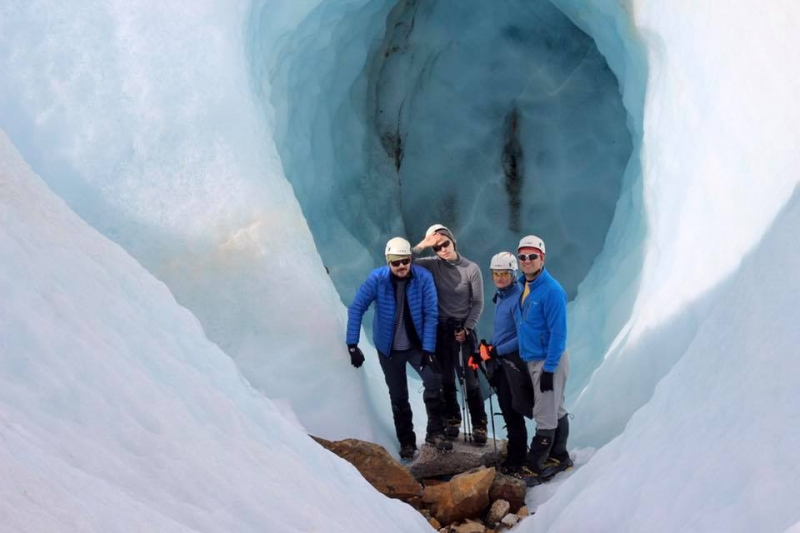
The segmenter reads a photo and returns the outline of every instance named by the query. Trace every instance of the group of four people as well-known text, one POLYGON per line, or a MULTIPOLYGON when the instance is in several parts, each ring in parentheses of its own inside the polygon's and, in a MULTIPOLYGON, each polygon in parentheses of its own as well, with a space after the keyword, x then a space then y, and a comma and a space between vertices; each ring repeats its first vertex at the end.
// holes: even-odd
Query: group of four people
POLYGON ((401 458, 410 459, 417 450, 406 376, 406 364, 410 364, 423 380, 423 397, 428 419, 425 441, 443 451, 452 449, 452 441, 459 436, 462 417, 457 398, 456 379, 462 380, 475 444, 487 443, 487 419, 476 370, 487 371, 507 426, 508 448, 503 471, 525 478, 530 486, 572 465, 566 446, 569 429, 568 416, 564 407, 564 390, 570 364, 566 350, 566 294, 545 268, 545 243, 536 236, 525 236, 519 244, 517 257, 505 251, 493 256, 490 266, 497 291, 492 342, 478 341, 475 329, 484 306, 481 268, 458 253, 455 237, 448 228, 438 223, 429 228, 424 239, 413 248, 407 240, 396 236, 387 243, 385 251, 386 266, 373 270, 355 296, 348 313, 347 343, 352 365, 358 369, 365 359, 358 345, 363 315, 374 301, 376 305, 372 336, 389 391, 401 458), (528 450, 525 416, 536 419, 536 433, 528 450), (413 257, 429 247, 434 251, 434 257, 413 257), (516 279, 518 257, 522 275, 516 279))

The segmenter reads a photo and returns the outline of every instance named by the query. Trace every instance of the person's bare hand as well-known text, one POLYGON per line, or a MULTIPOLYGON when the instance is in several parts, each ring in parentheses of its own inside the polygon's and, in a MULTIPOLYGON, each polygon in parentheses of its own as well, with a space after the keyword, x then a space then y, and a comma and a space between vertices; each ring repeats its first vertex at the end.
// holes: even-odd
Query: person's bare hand
POLYGON ((461 329, 456 331, 455 332, 455 340, 459 343, 461 343, 465 342, 466 338, 466 331, 465 329, 461 329))
POLYGON ((432 246, 440 244, 440 242, 446 239, 446 237, 437 233, 433 233, 422 240, 415 248, 420 250, 432 247, 432 246))

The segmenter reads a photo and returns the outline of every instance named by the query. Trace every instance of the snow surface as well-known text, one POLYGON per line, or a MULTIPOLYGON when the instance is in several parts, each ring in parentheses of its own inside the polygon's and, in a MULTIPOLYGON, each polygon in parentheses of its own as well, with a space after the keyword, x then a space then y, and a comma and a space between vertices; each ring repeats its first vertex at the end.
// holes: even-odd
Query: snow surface
MULTIPOLYGON (((0 4, 0 187, 0 531, 198 531, 427 530, 425 522, 406 506, 380 497, 351 468, 304 437, 305 430, 331 439, 355 436, 394 446, 385 388, 372 350, 364 340, 368 360, 362 372, 351 369, 343 347, 345 313, 300 208, 305 193, 285 179, 282 146, 356 132, 369 117, 345 114, 342 129, 331 128, 335 102, 364 93, 359 69, 368 65, 384 30, 375 26, 393 7, 389 1, 350 0, 142 2, 35 1, 0 4), (332 63, 322 54, 343 54, 345 68, 307 79, 327 115, 302 117, 308 129, 285 123, 292 73, 332 63)), ((797 350, 798 218, 800 60, 797 55, 800 6, 794 1, 553 0, 568 17, 594 39, 619 81, 633 146, 604 245, 570 305, 570 346, 575 364, 568 401, 579 468, 553 485, 531 490, 528 501, 538 512, 519 531, 796 531, 800 522, 800 481, 797 350)), ((369 250, 352 259, 366 273, 378 230, 365 228, 369 250)), ((321 166, 331 161, 330 152, 297 149, 321 166)), ((352 189, 334 195, 344 203, 352 189)))

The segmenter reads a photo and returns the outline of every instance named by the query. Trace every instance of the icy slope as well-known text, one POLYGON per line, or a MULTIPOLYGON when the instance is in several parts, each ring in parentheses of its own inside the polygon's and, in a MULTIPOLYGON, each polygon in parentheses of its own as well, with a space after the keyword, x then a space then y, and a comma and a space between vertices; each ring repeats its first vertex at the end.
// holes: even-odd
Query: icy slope
POLYGON ((627 106, 644 97, 642 121, 642 177, 633 187, 642 189, 644 220, 634 199, 621 198, 604 251, 580 289, 579 299, 570 307, 571 344, 581 338, 581 363, 597 369, 587 387, 573 390, 572 410, 581 418, 574 425, 575 444, 599 446, 620 433, 632 414, 649 400, 656 385, 681 358, 716 301, 715 291, 739 268, 742 257, 756 247, 800 180, 800 157, 795 149, 800 143, 800 110, 796 95, 800 93, 800 59, 796 53, 800 6, 793 2, 774 2, 766 10, 761 3, 636 2, 625 12, 613 1, 559 2, 570 16, 594 37, 621 81, 627 106), (625 272, 631 260, 630 242, 639 242, 643 229, 641 283, 632 286, 625 272), (629 304, 625 300, 633 289, 635 293, 632 317, 613 331, 606 327, 629 304), (583 326, 595 323, 588 331, 615 335, 606 353, 602 336, 584 338, 583 326), (640 78, 642 46, 648 63, 646 88, 640 78))
POLYGON ((623 434, 597 452, 589 463, 575 473, 520 531, 724 531, 728 532, 783 531, 800 519, 800 510, 796 504, 800 489, 800 465, 796 456, 800 445, 800 359, 797 352, 800 334, 795 321, 800 293, 800 244, 795 232, 800 225, 800 189, 796 189, 790 203, 756 248, 747 253, 741 268, 718 295, 685 353, 656 388, 653 398, 631 418, 623 434))
MULTIPOLYGON (((367 372, 352 370, 344 344, 345 310, 322 264, 305 220, 288 184, 249 82, 243 32, 250 2, 205 0, 166 3, 159 0, 93 2, 84 0, 64 3, 35 0, 0 4, 0 129, 4 129, 30 165, 64 201, 90 225, 121 246, 168 286, 176 299, 200 320, 208 337, 230 355, 253 386, 271 398, 289 402, 305 428, 330 439, 358 437, 389 445, 393 440, 388 402, 374 353, 367 344, 367 372), (322 407, 334 403, 347 415, 333 425, 322 407), (378 379, 379 393, 370 397, 367 373, 378 379)), ((272 23, 304 13, 301 3, 285 2, 270 9, 272 23)), ((277 40, 284 28, 273 26, 270 37, 277 40)))
MULTIPOLYGON (((177 304, 169 291, 120 248, 106 240, 73 213, 34 175, 5 135, 0 131, 0 400, 0 530, 19 532, 72 531, 207 531, 424 531, 427 523, 407 505, 387 499, 375 492, 351 466, 326 452, 280 414, 273 403, 253 390, 226 355, 207 339, 195 316, 177 304)), ((335 416, 337 406, 319 406, 321 414, 335 416)))

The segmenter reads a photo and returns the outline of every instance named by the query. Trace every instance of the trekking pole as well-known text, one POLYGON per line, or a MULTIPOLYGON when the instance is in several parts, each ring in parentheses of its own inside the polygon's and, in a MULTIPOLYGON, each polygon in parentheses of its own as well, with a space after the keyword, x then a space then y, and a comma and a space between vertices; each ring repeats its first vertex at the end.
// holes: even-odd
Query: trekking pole
POLYGON ((464 441, 467 442, 472 440, 471 427, 469 416, 469 412, 467 408, 466 368, 466 363, 463 357, 463 343, 459 343, 459 363, 461 368, 460 371, 461 396, 462 418, 462 423, 464 430, 464 441))

